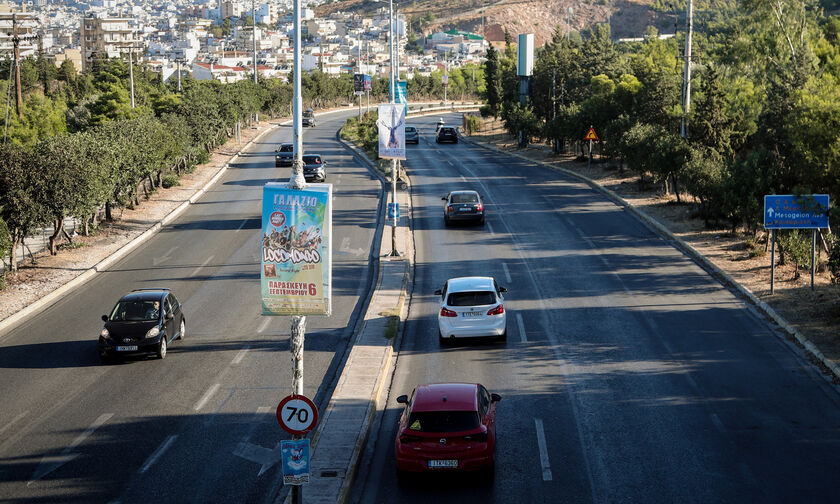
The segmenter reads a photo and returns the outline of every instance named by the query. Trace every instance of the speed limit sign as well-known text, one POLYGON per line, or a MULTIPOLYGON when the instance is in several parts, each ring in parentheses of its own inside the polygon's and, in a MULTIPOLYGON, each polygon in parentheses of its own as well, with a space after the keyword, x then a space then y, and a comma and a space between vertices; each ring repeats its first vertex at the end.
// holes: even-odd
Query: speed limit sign
POLYGON ((281 399, 276 411, 276 415, 278 422, 283 429, 289 433, 295 435, 302 435, 312 431, 317 424, 318 415, 316 406, 308 397, 294 394, 281 399))

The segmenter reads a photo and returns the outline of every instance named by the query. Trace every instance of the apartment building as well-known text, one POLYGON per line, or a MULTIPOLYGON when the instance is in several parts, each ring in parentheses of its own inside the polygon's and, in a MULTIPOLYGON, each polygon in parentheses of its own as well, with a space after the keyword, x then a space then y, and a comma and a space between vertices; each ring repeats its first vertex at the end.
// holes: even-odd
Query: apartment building
POLYGON ((81 43, 83 70, 87 69, 95 58, 115 58, 128 52, 132 46, 137 46, 139 42, 135 36, 135 31, 132 26, 133 18, 114 18, 89 16, 81 19, 81 43))

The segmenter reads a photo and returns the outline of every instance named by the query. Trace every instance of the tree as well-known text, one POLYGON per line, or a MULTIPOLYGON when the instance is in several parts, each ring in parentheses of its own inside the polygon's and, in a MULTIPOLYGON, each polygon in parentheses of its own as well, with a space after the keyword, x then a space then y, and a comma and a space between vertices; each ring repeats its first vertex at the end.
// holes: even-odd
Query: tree
POLYGON ((44 222, 44 210, 38 197, 39 184, 33 184, 33 178, 39 173, 33 170, 31 159, 24 148, 15 144, 0 145, 0 217, 6 224, 12 244, 10 250, 10 268, 14 273, 18 268, 17 251, 25 236, 29 235, 44 222))
POLYGON ((499 72, 498 53, 492 44, 490 44, 487 51, 487 55, 484 72, 485 78, 486 100, 494 117, 497 117, 500 110, 501 98, 501 94, 499 72))

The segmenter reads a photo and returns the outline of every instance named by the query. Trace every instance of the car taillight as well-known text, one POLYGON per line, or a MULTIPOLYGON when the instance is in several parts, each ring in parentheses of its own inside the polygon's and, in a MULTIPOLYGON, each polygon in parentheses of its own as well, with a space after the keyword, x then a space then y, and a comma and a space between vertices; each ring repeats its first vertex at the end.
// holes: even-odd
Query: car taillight
POLYGON ((422 438, 420 437, 403 434, 399 436, 399 439, 400 443, 405 444, 409 443, 418 442, 422 440, 422 438))
POLYGON ((447 211, 450 212, 454 212, 454 206, 450 205, 447 207, 447 211))
POLYGON ((488 438, 488 436, 487 431, 476 434, 468 435, 463 438, 465 441, 486 442, 488 438))
POLYGON ((502 304, 500 304, 487 312, 487 315, 497 315, 502 314, 504 313, 504 309, 502 304))
POLYGON ((476 211, 482 211, 483 209, 483 205, 480 203, 476 205, 475 208, 476 211))
POLYGON ((442 307, 440 312, 440 316, 445 317, 458 317, 457 313, 444 307, 442 307))

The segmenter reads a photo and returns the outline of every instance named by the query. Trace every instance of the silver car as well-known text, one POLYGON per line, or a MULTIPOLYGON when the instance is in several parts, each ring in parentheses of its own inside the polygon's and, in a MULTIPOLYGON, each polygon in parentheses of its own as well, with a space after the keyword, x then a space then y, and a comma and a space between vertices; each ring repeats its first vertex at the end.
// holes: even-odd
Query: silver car
POLYGON ((405 126, 405 140, 406 144, 414 143, 415 144, 419 144, 419 133, 416 127, 412 126, 405 126))
POLYGON ((444 344, 457 338, 494 337, 504 341, 507 337, 506 316, 503 293, 507 292, 507 288, 499 286, 493 277, 479 277, 460 277, 447 280, 442 289, 436 290, 435 294, 439 296, 438 320, 439 324, 439 341, 444 344))

